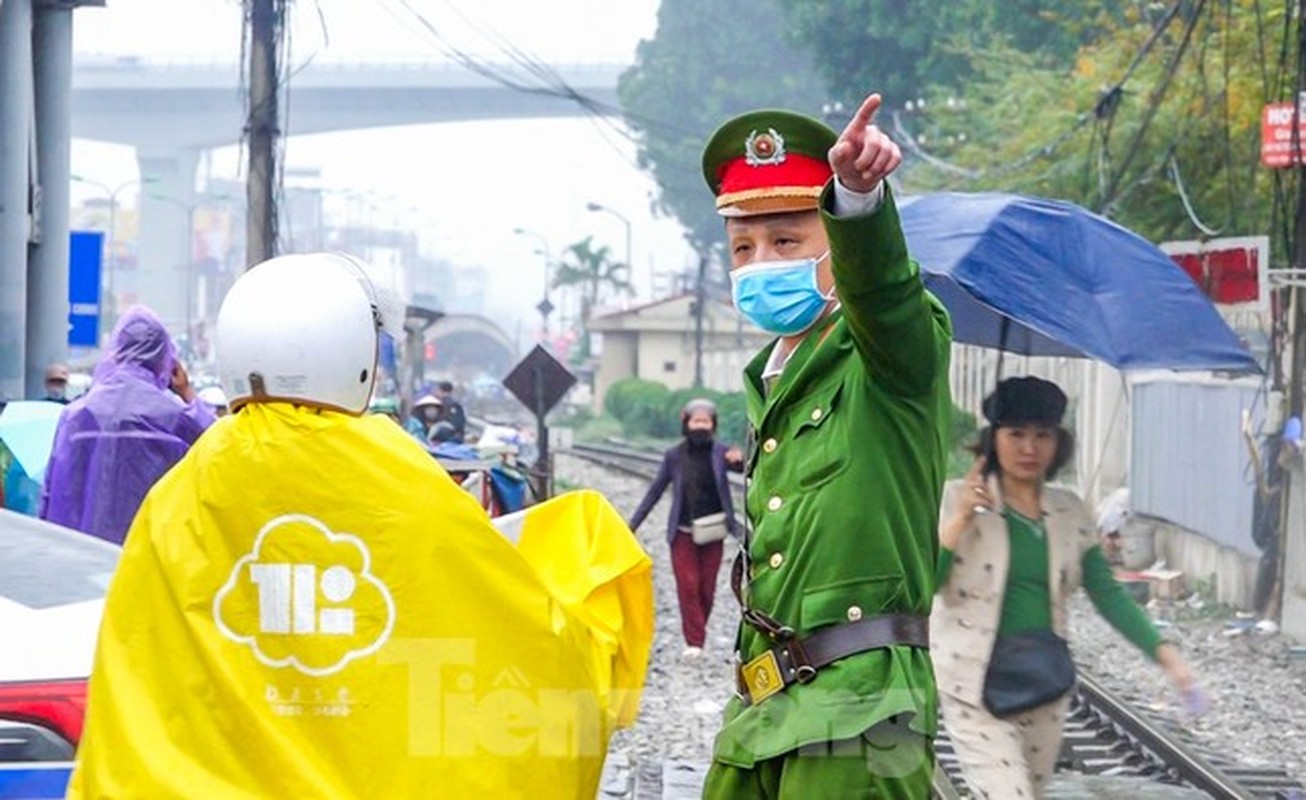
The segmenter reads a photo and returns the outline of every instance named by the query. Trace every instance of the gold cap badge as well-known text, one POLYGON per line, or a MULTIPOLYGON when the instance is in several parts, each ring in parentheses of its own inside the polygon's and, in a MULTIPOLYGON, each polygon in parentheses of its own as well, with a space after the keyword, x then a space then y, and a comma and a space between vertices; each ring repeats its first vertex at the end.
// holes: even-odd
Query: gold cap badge
POLYGON ((773 128, 768 128, 766 132, 751 131, 744 144, 745 160, 749 166, 760 166, 775 165, 783 163, 786 157, 784 138, 773 128))

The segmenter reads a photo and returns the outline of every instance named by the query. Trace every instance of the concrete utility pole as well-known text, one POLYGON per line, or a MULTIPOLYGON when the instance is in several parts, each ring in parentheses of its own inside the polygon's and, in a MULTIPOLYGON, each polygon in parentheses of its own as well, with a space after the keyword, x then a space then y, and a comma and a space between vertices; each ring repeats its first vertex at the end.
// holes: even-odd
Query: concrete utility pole
MULTIPOLYGON (((26 388, 29 396, 38 393, 44 382, 44 369, 50 363, 67 359, 69 323, 69 223, 71 144, 73 7, 58 3, 36 4, 33 19, 34 68, 34 101, 39 199, 36 231, 29 248, 27 294, 26 388)), ((98 314, 103 315, 103 297, 99 300, 98 314)))
POLYGON ((34 102, 32 70, 32 11, 30 3, 11 1, 0 4, 0 397, 19 398, 23 397, 26 344, 27 251, 31 226, 30 212, 31 112, 34 102))
POLYGON ((246 132, 249 137, 249 165, 247 193, 248 216, 247 229, 247 268, 274 256, 277 231, 274 197, 276 138, 279 134, 277 102, 278 78, 277 50, 284 28, 285 0, 247 0, 250 29, 249 104, 246 132))

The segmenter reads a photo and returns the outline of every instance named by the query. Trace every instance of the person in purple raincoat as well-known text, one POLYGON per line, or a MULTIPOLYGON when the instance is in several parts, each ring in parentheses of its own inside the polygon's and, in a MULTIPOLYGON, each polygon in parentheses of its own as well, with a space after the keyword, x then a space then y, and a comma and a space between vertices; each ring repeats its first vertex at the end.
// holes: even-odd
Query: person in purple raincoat
POLYGON ((206 404, 198 400, 165 327, 153 313, 144 307, 132 307, 121 317, 112 334, 110 348, 95 368, 91 389, 69 404, 59 420, 43 487, 39 517, 121 545, 138 508, 150 487, 185 454, 191 445, 216 418, 206 404))

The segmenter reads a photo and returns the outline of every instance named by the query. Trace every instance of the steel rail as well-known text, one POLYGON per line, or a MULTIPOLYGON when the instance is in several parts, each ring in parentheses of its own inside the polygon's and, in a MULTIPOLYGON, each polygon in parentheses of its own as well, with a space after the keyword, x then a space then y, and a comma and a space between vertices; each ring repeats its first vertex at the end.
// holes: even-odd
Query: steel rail
MULTIPOLYGON (((1113 695, 1080 667, 1077 691, 1081 702, 1104 721, 1092 726, 1111 729, 1104 732, 1126 742, 1132 750, 1141 751, 1171 778, 1181 781, 1219 800, 1257 800, 1261 797, 1183 743, 1113 695)), ((651 478, 661 460, 661 454, 635 450, 621 445, 577 444, 568 449, 572 455, 639 477, 651 478)), ((942 800, 957 800, 970 796, 969 789, 965 787, 936 761, 932 784, 932 797, 942 800)), ((731 479, 738 479, 742 489, 742 476, 731 474, 731 479)), ((947 735, 941 730, 941 738, 947 735)))
POLYGON ((1099 683, 1081 671, 1078 678, 1080 694, 1089 705, 1102 713, 1136 740, 1166 766, 1174 770, 1177 777, 1218 800, 1256 800, 1256 796, 1229 776, 1108 692, 1099 683))

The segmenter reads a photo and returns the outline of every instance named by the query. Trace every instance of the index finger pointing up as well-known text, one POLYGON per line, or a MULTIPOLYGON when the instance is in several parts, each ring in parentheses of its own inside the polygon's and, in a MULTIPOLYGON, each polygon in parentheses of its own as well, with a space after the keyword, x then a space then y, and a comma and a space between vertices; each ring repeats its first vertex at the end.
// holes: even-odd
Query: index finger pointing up
POLYGON ((881 94, 871 93, 864 101, 845 129, 844 136, 859 132, 871 124, 874 116, 882 104, 881 94))

